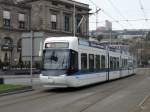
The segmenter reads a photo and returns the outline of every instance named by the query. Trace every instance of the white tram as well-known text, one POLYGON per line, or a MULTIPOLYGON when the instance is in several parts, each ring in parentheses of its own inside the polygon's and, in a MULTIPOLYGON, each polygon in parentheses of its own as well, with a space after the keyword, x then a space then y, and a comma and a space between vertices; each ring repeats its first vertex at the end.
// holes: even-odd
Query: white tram
POLYGON ((114 48, 103 45, 85 40, 80 40, 76 37, 50 37, 52 38, 47 38, 44 43, 43 52, 43 67, 40 76, 40 80, 42 84, 46 87, 79 87, 96 83, 101 82, 107 81, 123 77, 134 74, 135 72, 135 62, 134 57, 130 56, 129 52, 114 48))

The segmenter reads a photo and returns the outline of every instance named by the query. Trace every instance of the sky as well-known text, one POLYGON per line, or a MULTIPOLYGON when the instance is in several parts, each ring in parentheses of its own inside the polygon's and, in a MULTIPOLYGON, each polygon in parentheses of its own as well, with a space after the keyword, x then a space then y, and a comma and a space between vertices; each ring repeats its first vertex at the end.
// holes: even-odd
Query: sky
MULTIPOLYGON (((113 30, 131 29, 150 29, 150 0, 76 0, 76 1, 84 3, 89 4, 89 7, 92 9, 91 12, 95 12, 96 11, 96 7, 102 9, 98 14, 98 26, 104 26, 105 24, 105 20, 107 20, 111 21, 113 26, 113 30)), ((90 18, 90 30, 92 30, 96 29, 96 17, 95 15, 91 15, 90 18)))

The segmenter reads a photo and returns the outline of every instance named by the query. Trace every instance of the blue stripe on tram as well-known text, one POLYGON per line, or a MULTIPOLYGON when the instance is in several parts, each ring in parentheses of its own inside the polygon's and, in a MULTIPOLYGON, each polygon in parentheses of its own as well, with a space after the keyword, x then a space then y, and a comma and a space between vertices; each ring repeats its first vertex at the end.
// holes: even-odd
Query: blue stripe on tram
POLYGON ((76 76, 89 74, 100 73, 109 72, 107 71, 112 72, 124 70, 129 70, 127 69, 114 69, 116 70, 109 69, 108 71, 108 68, 103 68, 105 69, 95 70, 97 69, 92 69, 80 70, 72 71, 66 74, 69 76, 76 76))

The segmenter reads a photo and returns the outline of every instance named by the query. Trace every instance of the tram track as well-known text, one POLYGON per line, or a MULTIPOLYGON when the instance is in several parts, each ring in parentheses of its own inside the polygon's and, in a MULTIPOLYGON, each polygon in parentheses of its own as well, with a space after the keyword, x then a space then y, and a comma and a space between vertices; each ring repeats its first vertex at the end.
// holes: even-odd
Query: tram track
POLYGON ((25 95, 22 96, 22 95, 11 98, 6 99, 8 100, 4 99, 0 99, 0 102, 4 102, 2 103, 0 103, 0 108, 2 108, 12 105, 10 106, 18 104, 23 103, 31 102, 39 99, 42 100, 40 99, 45 99, 51 97, 55 97, 56 99, 58 95, 60 98, 61 94, 62 96, 66 96, 69 95, 65 92, 74 92, 74 91, 73 89, 69 90, 71 89, 66 89, 62 91, 61 90, 63 89, 58 90, 60 89, 53 89, 51 90, 46 90, 40 91, 25 95))
MULTIPOLYGON (((85 112, 95 105, 99 103, 99 102, 103 102, 108 97, 110 97, 118 92, 128 88, 129 88, 131 84, 133 86, 137 84, 137 82, 139 82, 143 80, 148 77, 149 77, 149 70, 145 70, 141 73, 133 76, 118 80, 109 82, 81 88, 77 89, 73 88, 74 89, 52 89, 45 91, 40 91, 28 93, 23 94, 19 95, 14 95, 15 97, 8 96, 7 98, 0 98, 0 107, 3 111, 9 112, 14 110, 15 112, 19 112, 19 111, 28 107, 29 106, 33 107, 31 108, 33 109, 27 109, 28 111, 37 112, 63 112, 85 112), (44 108, 39 108, 42 107, 44 108)), ((118 97, 122 97, 120 96, 115 96, 118 97)))
MULTIPOLYGON (((112 94, 108 94, 105 98, 105 96, 102 98, 95 100, 95 102, 93 102, 89 105, 84 108, 80 111, 78 112, 84 112, 90 108, 91 107, 98 103, 107 97, 111 96, 113 93, 114 93, 116 92, 111 92, 112 94)), ((142 74, 145 74, 145 76, 150 75, 148 74, 150 70, 150 69, 145 69, 147 70, 144 70, 142 74)), ((142 99, 142 104, 146 102, 145 101, 150 97, 149 95, 145 98, 144 99, 143 101, 142 99)), ((137 77, 138 81, 141 80, 145 79, 145 77, 142 77, 142 79, 138 78, 137 77)), ((122 89, 122 88, 117 88, 119 89, 118 90, 122 89)), ((123 86, 123 88, 123 89, 125 88, 123 86)), ((140 77, 141 77, 141 76, 140 75, 140 77)), ((137 81, 136 80, 136 82, 137 82, 137 81)), ((115 89, 115 91, 116 91, 116 90, 115 89)), ((93 99, 93 98, 92 97, 92 99, 93 99)))
POLYGON ((26 92, 18 94, 9 95, 0 97, 0 102, 7 101, 7 100, 11 100, 12 98, 12 100, 18 98, 26 97, 37 94, 39 94, 43 91, 33 91, 35 90, 27 92, 26 92))
POLYGON ((82 97, 82 98, 72 102, 73 103, 68 104, 66 107, 63 107, 64 109, 65 110, 60 112, 70 112, 70 110, 72 110, 71 112, 83 112, 100 101, 106 98, 107 97, 108 97, 114 93, 114 92, 123 88, 125 87, 120 87, 116 89, 113 89, 113 91, 105 90, 101 91, 101 90, 94 93, 90 95, 88 95, 84 97, 82 97), (76 108, 76 110, 74 111, 73 107, 74 108, 76 108), (100 96, 99 98, 97 97, 100 96))
MULTIPOLYGON (((118 82, 115 82, 116 83, 113 88, 113 86, 111 87, 106 88, 108 89, 104 88, 106 89, 104 90, 97 91, 91 95, 84 97, 71 103, 65 107, 64 106, 65 110, 62 112, 70 112, 68 111, 72 109, 72 112, 74 112, 72 108, 78 107, 76 108, 79 108, 74 111, 76 112, 78 109, 78 112, 83 112, 85 111, 94 105, 106 98, 110 96, 118 91, 119 91, 125 88, 128 88, 128 86, 124 84, 121 85, 117 84, 118 82), (119 86, 116 86, 117 85, 119 86)), ((134 76, 132 77, 127 78, 131 81, 127 84, 130 85, 128 84, 133 83, 133 80, 139 81, 144 79, 145 75, 144 77, 140 75, 137 76, 137 74, 135 78, 134 76), (130 78, 132 79, 129 79, 130 78)), ((123 79, 120 80, 123 81, 122 83, 125 83, 125 80, 123 79)), ((144 71, 144 72, 147 76, 149 74, 146 74, 147 72, 148 71, 144 71)), ((106 83, 108 84, 112 83, 110 82, 111 83, 106 83)), ((119 80, 119 84, 120 82, 119 80)))
POLYGON ((13 98, 6 100, 7 99, 3 100, 5 99, 2 100, 0 99, 1 104, 0 102, 0 108, 8 106, 13 105, 20 103, 28 102, 29 101, 30 102, 37 99, 42 98, 46 98, 44 97, 56 95, 56 93, 52 93, 41 91, 36 93, 26 95, 13 98))
MULTIPOLYGON (((0 102, 5 102, 1 104, 0 103, 0 107, 6 107, 4 106, 14 105, 18 103, 24 102, 28 102, 28 101, 30 102, 34 100, 44 98, 54 96, 59 94, 57 93, 62 93, 61 91, 61 90, 56 92, 52 90, 52 92, 50 91, 45 92, 47 91, 40 91, 33 93, 21 96, 14 97, 11 99, 6 100, 6 99, 1 100, 0 98, 0 102)), ((79 102, 84 100, 90 97, 93 98, 93 96, 96 96, 101 94, 102 93, 106 95, 104 98, 108 96, 108 94, 106 94, 106 90, 101 90, 89 96, 85 97, 82 98, 77 100, 77 101, 71 103, 74 104, 75 102, 79 102)), ((76 91, 75 89, 75 93, 70 93, 70 95, 76 94, 78 91, 78 90, 76 91)), ((78 92, 87 91, 84 89, 82 90, 81 88, 81 91, 79 90, 80 91, 78 92)), ((93 87, 89 88, 86 89, 95 89, 95 87, 91 88, 93 87)), ((107 89, 109 90, 114 87, 110 87, 110 88, 107 89)), ((105 82, 104 86, 106 84, 105 82)), ((65 91, 64 91, 63 93, 65 93, 65 91)), ((117 88, 120 89, 122 88, 117 88)), ((68 91, 71 92, 73 91, 68 91)), ((110 93, 112 93, 111 91, 110 93)), ((67 95, 69 94, 65 94, 67 95)), ((92 104, 94 104, 93 102, 92 104)), ((67 92, 67 89, 66 91, 67 92)))

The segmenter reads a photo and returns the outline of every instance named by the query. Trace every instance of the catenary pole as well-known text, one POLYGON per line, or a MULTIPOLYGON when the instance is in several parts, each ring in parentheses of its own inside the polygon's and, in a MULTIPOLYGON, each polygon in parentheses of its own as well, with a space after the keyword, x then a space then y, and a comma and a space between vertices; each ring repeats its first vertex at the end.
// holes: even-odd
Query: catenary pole
POLYGON ((76 6, 74 1, 74 9, 73 16, 74 20, 73 24, 74 28, 74 38, 76 34, 76 6))
POLYGON ((33 62, 33 31, 31 31, 31 51, 30 55, 31 53, 30 62, 30 72, 31 82, 31 86, 33 86, 33 71, 32 70, 33 66, 32 68, 33 62))

